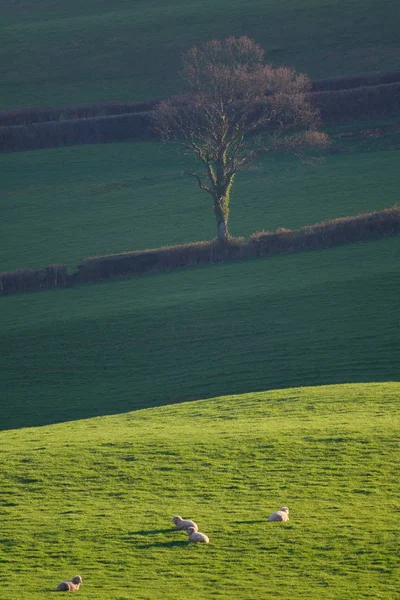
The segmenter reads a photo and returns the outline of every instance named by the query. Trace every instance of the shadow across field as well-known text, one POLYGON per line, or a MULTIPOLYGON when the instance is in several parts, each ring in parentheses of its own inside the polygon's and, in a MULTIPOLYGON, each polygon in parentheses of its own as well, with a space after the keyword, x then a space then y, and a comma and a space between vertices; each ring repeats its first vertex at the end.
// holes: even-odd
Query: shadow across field
POLYGON ((186 536, 182 536, 184 532, 169 528, 162 529, 147 529, 132 531, 128 531, 125 536, 125 541, 129 543, 136 537, 141 536, 150 540, 146 543, 139 544, 135 543, 135 548, 144 549, 154 547, 179 547, 189 545, 186 536), (157 536, 161 535, 175 538, 167 541, 157 541, 157 536), (176 539, 177 533, 181 535, 181 539, 176 539))
POLYGON ((143 549, 154 548, 158 547, 159 548, 184 547, 183 546, 189 547, 189 545, 188 540, 180 540, 178 541, 157 542, 146 544, 141 544, 134 546, 137 548, 143 549))
POLYGON ((128 536, 138 536, 136 535, 147 536, 151 535, 164 534, 173 533, 176 531, 170 528, 165 529, 141 530, 135 531, 130 531, 125 534, 128 536))
MULTIPOLYGON (((1 298, 0 327, 2 333, 0 347, 0 429, 14 429, 72 421, 201 399, 283 388, 329 384, 395 381, 399 378, 400 348, 397 328, 400 281, 397 261, 398 239, 389 239, 328 250, 164 274, 64 290, 1 298)), ((96 429, 101 425, 94 419, 89 427, 96 429)), ((39 440, 31 438, 31 443, 39 447, 39 440)), ((140 419, 151 418, 142 412, 140 419)))

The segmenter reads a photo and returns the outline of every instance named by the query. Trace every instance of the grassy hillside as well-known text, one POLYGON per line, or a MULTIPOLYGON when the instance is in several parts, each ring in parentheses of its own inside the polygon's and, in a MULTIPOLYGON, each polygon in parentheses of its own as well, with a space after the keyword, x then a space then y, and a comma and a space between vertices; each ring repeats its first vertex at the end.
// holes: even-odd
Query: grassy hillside
POLYGON ((0 422, 2 429, 50 423, 222 395, 293 386, 332 383, 398 380, 400 359, 397 327, 400 280, 398 266, 400 247, 398 237, 379 241, 237 264, 221 265, 68 289, 1 298, 0 328, 2 332, 0 359, 0 422))
POLYGON ((0 51, 1 105, 3 109, 24 106, 50 106, 74 103, 120 100, 141 100, 176 92, 179 85, 177 74, 180 54, 194 44, 215 37, 246 34, 264 45, 269 59, 275 64, 290 64, 316 78, 398 67, 399 39, 398 33, 399 17, 397 2, 393 0, 373 0, 364 3, 357 0, 282 0, 278 3, 273 0, 250 0, 244 4, 242 0, 170 0, 166 2, 162 0, 116 0, 110 3, 95 0, 77 1, 38 0, 34 3, 24 0, 16 2, 5 0, 0 5, 0 34, 2 42, 0 51))
MULTIPOLYGON (((198 189, 185 175, 174 148, 149 141, 148 143, 96 145, 0 155, 0 166, 3 182, 0 209, 3 215, 0 225, 0 271, 24 267, 39 267, 54 262, 74 265, 84 257, 214 238, 215 234, 215 221, 209 197, 198 189)), ((299 168, 292 160, 282 159, 260 163, 254 171, 238 175, 232 194, 231 234, 248 236, 256 230, 283 227, 295 228, 323 220, 376 210, 394 205, 398 198, 399 171, 397 151, 358 152, 357 142, 350 140, 338 147, 342 152, 328 155, 323 165, 299 168)))
POLYGON ((85 582, 78 597, 94 600, 149 600, 182 598, 251 599, 370 599, 393 600, 400 585, 397 554, 399 527, 399 383, 294 389, 217 399, 35 429, 0 433, 2 530, 0 548, 2 597, 44 600, 60 580, 80 572, 85 582), (188 547, 185 534, 173 531, 170 520, 175 513, 194 518, 211 539, 210 546, 188 547), (287 524, 266 523, 267 514, 283 505, 289 505, 291 521, 287 524))

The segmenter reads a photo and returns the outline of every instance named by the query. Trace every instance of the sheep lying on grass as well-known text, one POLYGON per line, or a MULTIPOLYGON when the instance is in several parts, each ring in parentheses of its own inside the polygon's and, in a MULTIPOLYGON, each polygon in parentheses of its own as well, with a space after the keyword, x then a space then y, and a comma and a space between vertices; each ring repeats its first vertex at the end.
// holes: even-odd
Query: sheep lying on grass
POLYGON ((195 522, 191 520, 183 519, 179 516, 175 516, 172 518, 172 522, 176 525, 176 529, 179 530, 186 530, 190 527, 194 529, 194 531, 198 531, 198 527, 196 523, 195 522))
POLYGON ((280 522, 284 521, 285 522, 289 521, 289 508, 287 507, 283 507, 269 516, 267 520, 270 521, 280 522))
POLYGON ((203 533, 199 532, 193 527, 189 527, 187 530, 187 533, 189 537, 187 541, 195 543, 198 542, 209 543, 209 539, 208 536, 203 533))
POLYGON ((61 582, 57 585, 56 591, 75 591, 79 590, 80 586, 82 583, 82 579, 80 576, 76 576, 69 580, 61 582))

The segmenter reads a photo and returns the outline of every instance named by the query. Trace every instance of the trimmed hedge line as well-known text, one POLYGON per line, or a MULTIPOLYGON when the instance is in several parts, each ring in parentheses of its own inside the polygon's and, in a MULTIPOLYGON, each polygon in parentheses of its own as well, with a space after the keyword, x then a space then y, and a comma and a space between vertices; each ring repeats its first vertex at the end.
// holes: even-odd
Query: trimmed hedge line
POLYGON ((259 232, 252 235, 247 245, 247 257, 253 257, 266 256, 275 254, 296 252, 306 250, 329 248, 338 245, 362 241, 400 234, 400 205, 384 210, 331 220, 304 227, 298 230, 278 229, 275 233, 267 232, 259 232))
POLYGON ((205 264, 213 264, 245 257, 244 250, 246 246, 244 238, 232 238, 226 243, 222 243, 215 239, 208 241, 159 248, 146 251, 136 251, 119 254, 88 258, 77 265, 77 272, 76 279, 80 282, 90 282, 116 276, 123 276, 132 274, 139 275, 150 272, 172 270, 177 268, 199 266, 205 264))
POLYGON ((83 144, 116 142, 132 139, 148 139, 155 136, 151 126, 148 112, 142 112, 74 120, 45 122, 7 127, 0 127, 0 152, 31 150, 83 144))
POLYGON ((324 123, 341 123, 352 120, 363 119, 368 119, 387 116, 393 116, 400 113, 400 82, 367 87, 360 87, 346 90, 314 92, 308 95, 308 99, 312 105, 320 110, 321 118, 324 123))
POLYGON ((133 275, 139 276, 148 273, 247 259, 284 253, 291 253, 307 250, 327 248, 342 244, 362 241, 400 234, 400 205, 384 210, 331 220, 304 227, 297 230, 279 229, 275 232, 258 232, 252 235, 247 242, 242 238, 232 238, 226 243, 215 240, 166 247, 155 249, 87 258, 78 264, 75 272, 69 276, 66 265, 50 265, 43 269, 34 270, 22 269, 10 272, 0 273, 0 295, 43 289, 72 286, 78 283, 94 282, 109 278, 133 275))
MULTIPOLYGON (((0 111, 0 127, 5 127, 43 122, 82 119, 114 115, 152 111, 161 99, 154 99, 149 101, 139 102, 116 102, 70 105, 58 107, 36 108, 28 107, 4 111, 0 111)), ((311 92, 326 91, 335 91, 359 87, 372 86, 400 82, 400 70, 389 70, 380 72, 364 73, 348 76, 335 77, 312 81, 311 92)))
POLYGON ((390 70, 371 73, 363 73, 350 76, 341 76, 312 81, 312 92, 317 91, 334 91, 367 86, 373 86, 398 82, 400 82, 400 70, 390 70))
POLYGON ((20 292, 44 289, 50 289, 60 287, 65 287, 69 285, 71 279, 68 274, 66 265, 50 265, 42 269, 20 269, 13 271, 0 273, 0 295, 10 294, 20 292))
POLYGON ((0 111, 0 126, 4 127, 45 122, 83 119, 115 115, 147 112, 154 109, 161 99, 155 99, 144 102, 118 102, 104 103, 84 104, 47 108, 22 108, 5 111, 0 111))
MULTIPOLYGON (((0 127, 0 152, 21 151, 82 144, 116 142, 130 140, 152 139, 157 137, 152 128, 151 121, 151 111, 66 120, 0 127)), ((325 91, 309 93, 307 98, 313 106, 320 110, 322 121, 327 124, 337 124, 360 119, 369 119, 400 114, 400 82, 372 86, 361 87, 337 91, 325 91)))

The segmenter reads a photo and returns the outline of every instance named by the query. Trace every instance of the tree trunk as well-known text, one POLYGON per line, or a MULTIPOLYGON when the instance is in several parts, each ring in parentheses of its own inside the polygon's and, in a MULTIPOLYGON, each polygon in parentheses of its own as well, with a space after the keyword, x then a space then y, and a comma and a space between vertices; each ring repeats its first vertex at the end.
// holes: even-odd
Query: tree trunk
POLYGON ((227 240, 229 236, 228 229, 228 225, 226 221, 222 220, 221 221, 217 221, 217 229, 218 239, 221 241, 225 241, 227 240))
POLYGON ((226 205, 225 198, 220 198, 214 201, 214 211, 216 216, 217 226, 217 234, 218 240, 225 242, 229 238, 228 221, 228 210, 226 210, 226 205))

